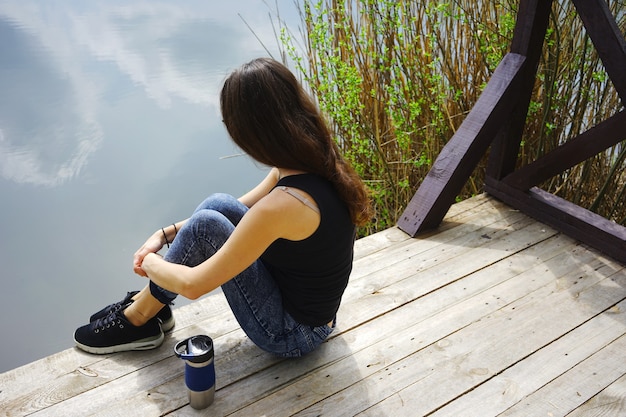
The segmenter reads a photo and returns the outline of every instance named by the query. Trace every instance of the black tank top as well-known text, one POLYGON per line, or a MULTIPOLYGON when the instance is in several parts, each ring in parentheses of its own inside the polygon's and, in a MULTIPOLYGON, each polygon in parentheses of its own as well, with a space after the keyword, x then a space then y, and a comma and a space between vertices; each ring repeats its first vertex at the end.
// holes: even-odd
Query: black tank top
POLYGON ((278 181, 276 187, 285 186, 304 191, 310 195, 319 207, 321 219, 317 230, 309 237, 300 241, 293 241, 285 239, 278 239, 269 246, 261 258, 280 288, 285 310, 299 323, 314 326, 319 326, 329 323, 336 314, 352 268, 355 227, 352 222, 347 208, 330 182, 316 175, 310 174, 286 176, 278 181))

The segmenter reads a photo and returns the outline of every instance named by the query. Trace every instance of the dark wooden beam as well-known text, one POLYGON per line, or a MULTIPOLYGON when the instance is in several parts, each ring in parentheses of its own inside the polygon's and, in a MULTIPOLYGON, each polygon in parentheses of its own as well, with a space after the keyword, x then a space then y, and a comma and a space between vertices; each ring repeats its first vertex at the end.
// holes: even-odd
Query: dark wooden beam
POLYGON ((626 139, 626 111, 622 111, 585 132, 542 157, 508 175, 502 181, 514 188, 524 191, 588 159, 610 147, 626 139))
POLYGON ((540 222, 550 226, 608 255, 621 262, 626 264, 626 228, 585 209, 535 187, 526 192, 519 190, 493 178, 487 178, 485 188, 488 193, 509 205, 527 214, 540 222))
POLYGON ((510 52, 533 58, 540 56, 543 43, 548 24, 552 4, 552 0, 521 0, 518 8, 516 24, 511 42, 511 50, 510 52))
POLYGON ((521 88, 517 98, 517 103, 511 115, 507 118, 502 120, 502 128, 494 139, 487 166, 486 175, 495 178, 500 179, 512 172, 515 168, 532 92, 536 78, 537 69, 550 16, 552 0, 521 0, 519 8, 511 46, 511 52, 525 56, 526 60, 521 88))
POLYGON ((398 226, 413 237, 419 231, 437 227, 445 215, 490 144, 501 126, 502 120, 507 119, 516 102, 519 86, 519 80, 525 57, 511 53, 506 55, 494 73, 475 105, 452 138, 445 146, 400 218, 398 226))
POLYGON ((624 106, 626 106, 626 42, 623 35, 618 27, 606 1, 602 0, 574 0, 574 4, 593 43, 615 88, 624 106))

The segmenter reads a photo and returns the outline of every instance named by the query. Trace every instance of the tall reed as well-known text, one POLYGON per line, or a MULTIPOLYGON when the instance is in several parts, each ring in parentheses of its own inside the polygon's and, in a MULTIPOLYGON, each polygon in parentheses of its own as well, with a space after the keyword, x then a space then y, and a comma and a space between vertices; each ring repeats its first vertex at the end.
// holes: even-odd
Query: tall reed
MULTIPOLYGON (((509 47, 515 23, 517 0, 458 0, 449 2, 393 0, 316 0, 298 3, 304 29, 301 41, 282 26, 280 38, 287 53, 318 100, 321 108, 327 116, 342 150, 372 190, 376 217, 360 234, 365 235, 394 225, 446 142, 450 139, 478 98, 483 88, 509 47)), ((621 105, 570 2, 555 2, 543 57, 531 105, 520 156, 520 164, 531 161, 620 109, 621 105)), ((622 223, 626 222, 626 178, 623 173, 626 161, 625 146, 617 146, 542 185, 546 189, 622 223)), ((475 171, 457 199, 463 199, 482 191, 485 160, 475 171)), ((624 28, 626 4, 614 0, 610 6, 620 18, 619 26, 624 28)))

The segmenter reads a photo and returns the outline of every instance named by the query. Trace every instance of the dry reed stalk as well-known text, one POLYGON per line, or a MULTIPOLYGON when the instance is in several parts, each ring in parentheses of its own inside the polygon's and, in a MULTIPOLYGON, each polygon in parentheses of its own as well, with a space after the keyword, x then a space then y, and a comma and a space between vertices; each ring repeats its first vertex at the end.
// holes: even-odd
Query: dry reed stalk
MULTIPOLYGON (((457 0, 449 2, 394 0, 317 0, 300 3, 306 59, 301 55, 292 36, 283 28, 281 40, 328 117, 343 152, 371 187, 377 218, 360 233, 364 235, 393 225, 445 144, 454 133, 479 96, 482 89, 509 47, 515 21, 517 0, 457 0)), ((551 23, 532 101, 519 160, 522 165, 533 160, 618 111, 622 107, 570 2, 555 1, 551 23)), ((624 146, 617 146, 543 184, 543 188, 623 223, 626 218, 624 199, 626 188, 624 146)), ((482 191, 484 160, 458 198, 462 199, 482 191)), ((610 6, 619 19, 618 24, 624 29, 626 3, 612 0, 610 6)))

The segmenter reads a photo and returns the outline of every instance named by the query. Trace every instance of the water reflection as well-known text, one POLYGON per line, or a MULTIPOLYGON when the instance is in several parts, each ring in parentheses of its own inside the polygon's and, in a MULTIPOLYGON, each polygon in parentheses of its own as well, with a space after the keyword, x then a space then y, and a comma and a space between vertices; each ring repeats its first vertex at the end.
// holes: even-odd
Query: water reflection
POLYGON ((15 25, 10 20, 0 19, 0 49, 2 53, 0 88, 3 97, 0 101, 0 163, 3 178, 17 182, 48 186, 59 184, 77 174, 85 163, 89 155, 95 151, 102 139, 101 129, 96 120, 93 109, 93 87, 80 76, 68 76, 68 69, 56 64, 48 48, 41 47, 40 38, 31 32, 15 25))
MULTIPOLYGON (((265 172, 246 158, 220 158, 238 152, 227 138, 219 117, 217 94, 228 70, 254 57, 268 54, 256 36, 278 57, 268 4, 255 0, 228 2, 180 1, 176 2, 118 1, 89 2, 0 0, 0 210, 0 279, 6 299, 1 305, 0 372, 71 346, 72 329, 84 322, 93 309, 123 296, 126 290, 143 287, 145 281, 131 274, 131 254, 155 228, 186 217, 204 195, 218 190, 240 195, 262 178, 265 172), (237 13, 256 31, 252 35, 237 13)), ((295 21, 297 15, 291 0, 278 2, 282 19, 295 21)))

